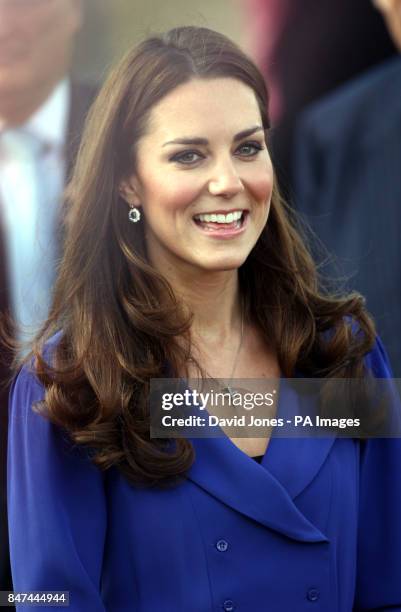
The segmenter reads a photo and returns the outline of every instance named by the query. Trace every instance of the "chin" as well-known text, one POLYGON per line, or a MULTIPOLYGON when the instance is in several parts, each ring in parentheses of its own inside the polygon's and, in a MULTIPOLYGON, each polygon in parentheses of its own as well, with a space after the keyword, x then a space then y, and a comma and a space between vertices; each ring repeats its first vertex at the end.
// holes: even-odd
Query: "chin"
POLYGON ((221 258, 213 262, 205 263, 202 267, 207 270, 216 272, 221 271, 225 271, 236 270, 240 268, 243 264, 246 261, 247 257, 240 258, 238 257, 225 258, 221 258))

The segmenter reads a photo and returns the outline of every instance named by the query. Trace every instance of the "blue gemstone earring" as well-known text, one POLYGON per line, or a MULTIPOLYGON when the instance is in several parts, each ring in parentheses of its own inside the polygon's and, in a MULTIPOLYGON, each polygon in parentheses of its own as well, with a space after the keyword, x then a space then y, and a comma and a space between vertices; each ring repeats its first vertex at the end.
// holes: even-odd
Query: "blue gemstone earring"
POLYGON ((129 212, 128 215, 129 221, 135 223, 139 221, 141 217, 141 213, 139 209, 136 207, 132 207, 129 212))

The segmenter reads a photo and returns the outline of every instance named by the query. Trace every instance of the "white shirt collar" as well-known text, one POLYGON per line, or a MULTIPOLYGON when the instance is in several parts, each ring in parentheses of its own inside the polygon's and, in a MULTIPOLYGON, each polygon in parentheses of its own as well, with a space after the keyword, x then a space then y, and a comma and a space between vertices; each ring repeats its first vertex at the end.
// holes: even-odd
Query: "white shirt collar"
POLYGON ((56 147, 64 147, 68 121, 70 101, 70 80, 66 78, 57 85, 44 103, 30 118, 23 126, 28 132, 36 136, 43 142, 56 147))

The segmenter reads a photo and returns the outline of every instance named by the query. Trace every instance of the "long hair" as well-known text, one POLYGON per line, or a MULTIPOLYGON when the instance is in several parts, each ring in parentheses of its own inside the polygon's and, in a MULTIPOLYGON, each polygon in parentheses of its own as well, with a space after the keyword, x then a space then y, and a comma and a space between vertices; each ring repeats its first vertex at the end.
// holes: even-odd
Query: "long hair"
MULTIPOLYGON (((269 128, 267 91, 263 77, 249 58, 225 36, 205 28, 181 27, 145 41, 126 55, 106 81, 89 115, 75 169, 66 197, 68 211, 64 251, 48 319, 35 341, 33 351, 36 374, 46 389, 45 401, 36 408, 54 423, 66 429, 74 442, 91 448, 91 459, 101 470, 115 465, 132 483, 160 485, 173 481, 186 473, 195 458, 192 446, 187 439, 169 440, 150 439, 148 397, 150 379, 165 376, 167 363, 171 376, 186 370, 191 351, 191 320, 169 284, 147 260, 142 224, 128 224, 126 204, 120 199, 119 186, 135 169, 137 141, 146 133, 149 115, 154 105, 179 85, 194 79, 229 77, 240 80, 254 91, 265 130, 269 128), (50 358, 44 354, 46 343, 58 330, 60 334, 50 358)), ((321 290, 315 265, 285 205, 274 186, 268 223, 247 260, 239 270, 240 289, 245 301, 247 319, 256 323, 272 348, 276 351, 283 376, 291 377, 297 368, 307 376, 330 377, 361 377, 363 373, 363 356, 373 344, 374 331, 360 296, 334 297, 321 290), (349 317, 357 323, 362 333, 352 334, 349 317)))

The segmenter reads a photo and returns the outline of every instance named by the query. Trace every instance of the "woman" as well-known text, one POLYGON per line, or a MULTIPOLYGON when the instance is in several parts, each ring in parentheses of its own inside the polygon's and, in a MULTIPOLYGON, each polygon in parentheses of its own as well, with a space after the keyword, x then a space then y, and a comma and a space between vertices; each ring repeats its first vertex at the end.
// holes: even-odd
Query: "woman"
POLYGON ((248 58, 224 36, 203 28, 183 27, 148 40, 127 55, 106 82, 92 110, 68 196, 69 208, 65 248, 50 315, 33 349, 34 363, 25 365, 15 382, 11 398, 9 482, 10 545, 15 590, 69 590, 71 610, 152 611, 263 610, 366 610, 401 605, 401 586, 395 575, 401 565, 401 488, 393 474, 401 452, 398 441, 257 438, 151 439, 149 433, 149 380, 165 376, 231 378, 326 377, 362 377, 368 369, 381 378, 391 376, 385 355, 359 297, 333 298, 319 291, 315 267, 278 195, 267 145, 267 96, 262 76, 248 58), (251 457, 263 455, 261 465, 251 457))

